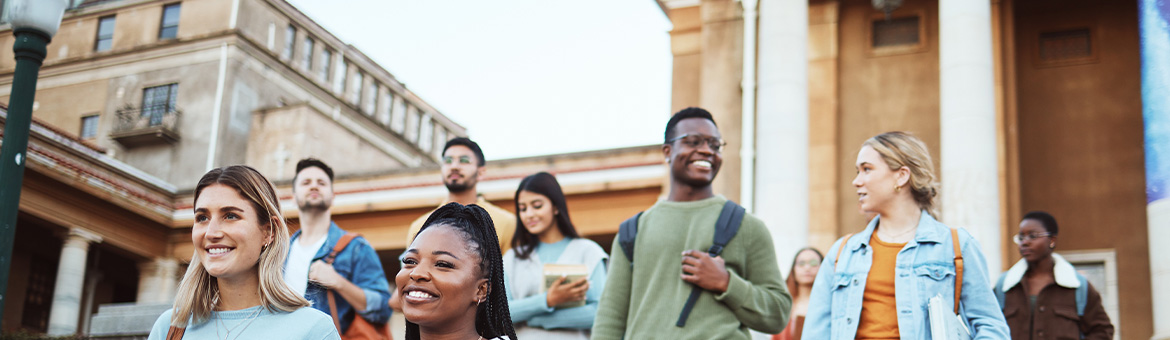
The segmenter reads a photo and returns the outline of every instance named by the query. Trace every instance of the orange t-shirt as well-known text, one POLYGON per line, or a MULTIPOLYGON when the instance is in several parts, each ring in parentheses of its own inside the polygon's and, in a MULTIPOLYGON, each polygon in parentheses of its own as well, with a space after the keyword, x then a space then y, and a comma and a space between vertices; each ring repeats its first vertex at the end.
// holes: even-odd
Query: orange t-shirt
POLYGON ((895 296, 895 270, 897 254, 907 243, 894 244, 882 242, 877 236, 875 231, 869 242, 873 255, 872 267, 869 271, 863 297, 863 301, 856 339, 900 339, 897 316, 897 308, 895 296))

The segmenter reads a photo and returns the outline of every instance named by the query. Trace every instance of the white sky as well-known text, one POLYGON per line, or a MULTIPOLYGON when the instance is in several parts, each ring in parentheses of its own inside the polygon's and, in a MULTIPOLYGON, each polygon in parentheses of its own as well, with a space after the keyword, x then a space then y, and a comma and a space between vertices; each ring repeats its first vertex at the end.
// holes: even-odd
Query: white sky
POLYGON ((345 42, 357 47, 442 113, 467 128, 469 136, 480 144, 488 160, 661 143, 662 130, 670 114, 671 58, 668 32, 671 24, 653 0, 600 0, 578 1, 546 0, 287 0, 345 42))

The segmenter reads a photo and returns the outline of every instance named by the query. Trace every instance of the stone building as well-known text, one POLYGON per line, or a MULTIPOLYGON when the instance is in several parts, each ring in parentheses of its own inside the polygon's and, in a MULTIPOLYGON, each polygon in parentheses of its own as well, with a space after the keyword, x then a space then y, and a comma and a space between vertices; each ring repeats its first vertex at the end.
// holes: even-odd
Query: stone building
MULTIPOLYGON (((410 221, 440 204, 446 195, 438 173, 438 156, 445 141, 467 133, 356 48, 341 41, 283 0, 75 0, 67 11, 40 73, 8 292, 3 292, 1 332, 21 330, 51 334, 136 335, 173 301, 177 283, 193 251, 190 240, 194 183, 209 169, 238 163, 256 167, 277 185, 284 210, 295 228, 296 211, 289 187, 297 159, 319 157, 337 170, 334 218, 342 227, 365 234, 382 256, 388 274, 394 275, 410 221)), ((665 173, 657 146, 632 148, 488 162, 491 168, 479 188, 494 203, 511 210, 513 193, 521 177, 539 171, 552 171, 560 176, 584 234, 608 244, 620 221, 653 203, 660 193, 665 173)), ((0 100, 7 103, 15 64, 11 49, 0 48, 0 100)), ((13 45, 10 26, 0 24, 0 47, 13 45)))
POLYGON ((864 139, 885 131, 902 130, 917 134, 927 143, 941 175, 941 222, 971 231, 980 241, 993 273, 999 274, 1020 258, 1011 239, 1023 214, 1034 209, 1050 211, 1062 224, 1057 251, 1074 261, 1102 293, 1121 339, 1170 339, 1170 284, 1167 280, 1166 250, 1153 246, 1168 243, 1163 208, 1147 207, 1146 177, 1156 166, 1142 157, 1165 139, 1143 138, 1143 81, 1139 19, 1139 1, 903 0, 656 0, 672 22, 673 110, 697 105, 713 111, 729 143, 718 188, 757 212, 777 236, 776 244, 782 264, 792 260, 792 251, 809 244, 825 251, 838 237, 863 229, 867 219, 858 212, 852 180, 857 152, 864 139))

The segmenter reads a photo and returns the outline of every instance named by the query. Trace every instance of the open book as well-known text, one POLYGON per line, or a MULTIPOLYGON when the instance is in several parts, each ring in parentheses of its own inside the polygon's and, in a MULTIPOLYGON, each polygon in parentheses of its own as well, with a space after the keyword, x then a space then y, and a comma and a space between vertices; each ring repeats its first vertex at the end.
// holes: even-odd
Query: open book
POLYGON ((953 313, 952 309, 946 306, 942 296, 939 294, 930 299, 928 306, 930 329, 933 340, 971 340, 972 336, 962 319, 959 315, 953 313))
MULTIPOLYGON (((562 277, 567 277, 563 284, 566 284, 577 281, 588 276, 587 267, 583 264, 544 264, 543 269, 544 283, 541 287, 541 293, 546 292, 556 281, 562 277)), ((553 307, 556 308, 566 308, 584 306, 586 302, 583 300, 566 302, 553 307)))

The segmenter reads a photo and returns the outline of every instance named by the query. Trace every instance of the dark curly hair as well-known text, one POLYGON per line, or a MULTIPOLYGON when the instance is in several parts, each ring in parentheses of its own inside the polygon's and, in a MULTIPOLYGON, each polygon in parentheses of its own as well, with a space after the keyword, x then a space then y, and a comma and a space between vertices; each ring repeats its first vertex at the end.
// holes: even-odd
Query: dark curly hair
MULTIPOLYGON (((453 202, 441 207, 432 213, 419 230, 419 235, 430 227, 439 226, 447 226, 462 232, 470 250, 480 256, 480 269, 489 282, 489 291, 486 301, 478 305, 476 313, 476 330, 480 336, 489 339, 505 336, 513 340, 517 339, 510 315, 503 276, 502 255, 498 246, 499 242, 492 219, 482 207, 474 204, 466 206, 453 202)), ((419 326, 407 320, 405 336, 407 340, 416 340, 420 338, 419 326)))
POLYGON ((528 231, 520 217, 520 202, 519 195, 522 191, 526 191, 542 195, 548 198, 552 206, 556 209, 557 213, 554 217, 557 229, 567 238, 576 238, 580 237, 570 219, 565 197, 561 187, 553 175, 546 172, 540 172, 523 178, 515 194, 516 230, 511 245, 516 251, 515 256, 520 259, 528 259, 540 241, 538 236, 528 231))

